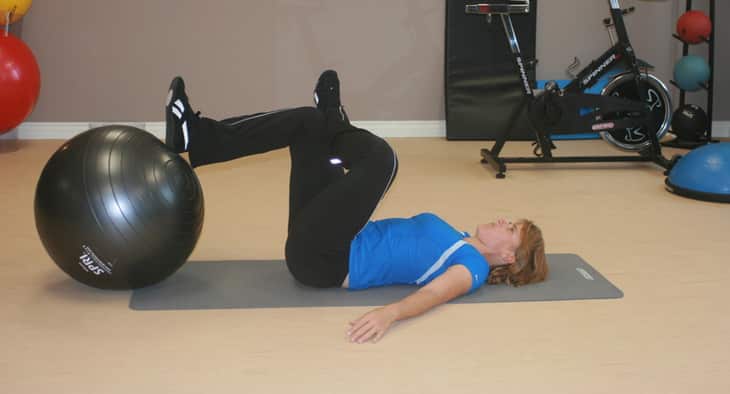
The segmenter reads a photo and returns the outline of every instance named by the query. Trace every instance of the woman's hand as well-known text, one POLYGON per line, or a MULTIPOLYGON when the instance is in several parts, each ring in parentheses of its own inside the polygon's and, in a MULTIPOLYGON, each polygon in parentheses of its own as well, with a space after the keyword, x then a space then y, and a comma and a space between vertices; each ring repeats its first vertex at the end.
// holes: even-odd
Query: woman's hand
POLYGON ((351 342, 362 343, 366 342, 372 339, 373 343, 379 341, 391 325, 396 321, 397 315, 395 308, 391 305, 378 308, 367 313, 356 320, 349 323, 350 327, 348 328, 347 335, 351 342))
POLYGON ((375 343, 382 338, 387 330, 395 321, 409 318, 420 315, 434 307, 440 305, 468 292, 472 283, 471 273, 464 265, 455 264, 445 272, 423 287, 398 302, 372 310, 358 319, 350 323, 347 335, 352 342, 362 343, 371 340, 375 343))

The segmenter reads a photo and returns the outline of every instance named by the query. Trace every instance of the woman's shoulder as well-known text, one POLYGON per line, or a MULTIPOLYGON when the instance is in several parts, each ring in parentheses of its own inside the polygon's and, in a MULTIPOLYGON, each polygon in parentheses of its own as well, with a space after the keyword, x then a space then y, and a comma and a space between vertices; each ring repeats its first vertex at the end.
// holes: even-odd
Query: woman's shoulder
POLYGON ((445 221, 440 217, 434 213, 430 212, 423 212, 421 213, 416 215, 412 217, 413 219, 430 220, 435 220, 440 221, 445 223, 445 221))
POLYGON ((452 233, 452 232, 457 235, 461 238, 467 235, 463 232, 458 230, 444 219, 436 214, 431 212, 424 212, 413 217, 413 220, 420 222, 439 232, 439 234, 452 233))

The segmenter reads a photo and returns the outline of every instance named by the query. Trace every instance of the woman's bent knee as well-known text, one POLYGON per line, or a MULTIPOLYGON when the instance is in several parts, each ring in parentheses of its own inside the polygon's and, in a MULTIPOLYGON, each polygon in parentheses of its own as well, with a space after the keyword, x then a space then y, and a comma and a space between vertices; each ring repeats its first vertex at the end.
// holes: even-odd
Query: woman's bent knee
POLYGON ((324 288, 341 287, 342 282, 348 273, 346 256, 332 256, 326 257, 327 254, 317 250, 311 246, 312 242, 306 240, 305 237, 290 236, 286 241, 285 256, 287 267, 294 278, 300 283, 306 286, 317 288, 324 288))

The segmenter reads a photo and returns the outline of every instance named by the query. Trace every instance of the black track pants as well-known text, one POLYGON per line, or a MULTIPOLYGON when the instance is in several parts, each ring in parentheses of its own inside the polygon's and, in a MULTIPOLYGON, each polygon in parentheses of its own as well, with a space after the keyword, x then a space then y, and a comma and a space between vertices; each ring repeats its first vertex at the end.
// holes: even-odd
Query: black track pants
POLYGON ((365 130, 356 128, 339 120, 335 113, 329 116, 315 108, 304 107, 244 116, 218 121, 201 117, 191 128, 189 155, 191 164, 195 167, 288 147, 291 159, 288 237, 285 250, 287 264, 292 275, 303 284, 316 287, 339 287, 349 271, 348 266, 350 242, 366 224, 395 177, 398 165, 395 153, 384 140, 365 130), (330 161, 334 158, 341 159, 348 171, 330 161))

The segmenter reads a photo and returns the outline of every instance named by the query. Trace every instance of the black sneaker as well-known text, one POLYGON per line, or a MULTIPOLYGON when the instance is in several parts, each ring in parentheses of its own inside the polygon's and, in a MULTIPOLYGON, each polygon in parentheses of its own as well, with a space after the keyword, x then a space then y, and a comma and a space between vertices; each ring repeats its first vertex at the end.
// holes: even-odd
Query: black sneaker
POLYGON ((340 94, 340 83, 337 72, 333 70, 325 70, 320 76, 314 90, 314 101, 318 109, 325 113, 335 112, 339 117, 342 120, 349 123, 349 120, 343 106, 341 105, 340 94))
POLYGON ((185 85, 183 79, 178 76, 173 79, 170 86, 165 109, 166 119, 166 133, 165 144, 172 150, 177 153, 187 152, 190 140, 189 137, 190 133, 189 128, 191 121, 197 117, 199 113, 194 113, 188 102, 188 98, 185 92, 185 85))
POLYGON ((336 108, 340 106, 340 82, 336 71, 332 70, 325 70, 320 76, 317 82, 314 92, 314 101, 318 109, 322 111, 332 108, 336 108))

